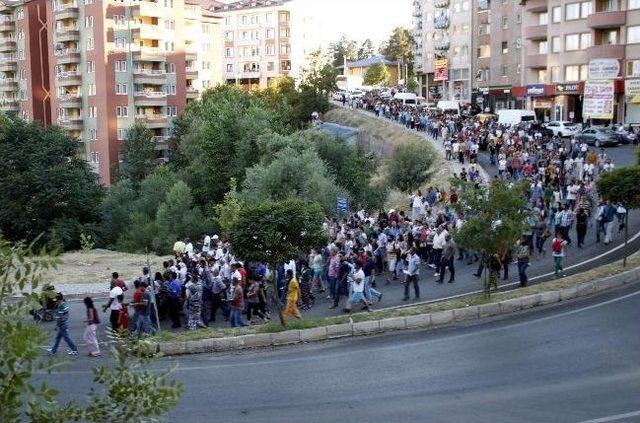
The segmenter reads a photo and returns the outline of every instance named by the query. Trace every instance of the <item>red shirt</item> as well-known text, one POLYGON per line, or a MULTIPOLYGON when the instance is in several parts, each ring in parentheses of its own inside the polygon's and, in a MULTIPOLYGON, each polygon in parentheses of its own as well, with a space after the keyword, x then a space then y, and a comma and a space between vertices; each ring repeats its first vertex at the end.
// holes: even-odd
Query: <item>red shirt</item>
POLYGON ((124 291, 125 291, 129 288, 126 285, 126 284, 123 279, 119 278, 118 278, 114 280, 114 286, 118 286, 119 287, 124 291))
MULTIPOLYGON (((143 295, 143 291, 139 289, 134 292, 133 299, 133 303, 137 303, 142 302, 143 295)), ((137 311, 139 311, 144 310, 145 306, 143 305, 137 305, 133 308, 137 311)))
POLYGON ((241 283, 242 287, 248 286, 247 285, 247 271, 242 267, 238 268, 238 270, 241 276, 241 283))

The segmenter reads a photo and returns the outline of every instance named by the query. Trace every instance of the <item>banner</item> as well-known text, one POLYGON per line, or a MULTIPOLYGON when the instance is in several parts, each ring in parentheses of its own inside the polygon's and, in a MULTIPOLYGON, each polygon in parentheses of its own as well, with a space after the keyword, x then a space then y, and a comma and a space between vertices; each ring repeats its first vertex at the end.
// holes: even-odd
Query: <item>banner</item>
POLYGON ((436 59, 435 64, 434 81, 438 81, 440 82, 444 81, 448 81, 449 77, 448 72, 448 59, 436 59))
POLYGON ((613 119, 615 93, 613 81, 586 81, 584 87, 583 110, 583 118, 600 119, 604 119, 609 120, 613 119))
POLYGON ((626 79, 625 82, 625 100, 627 103, 638 104, 640 103, 640 79, 626 79))
POLYGON ((593 59, 589 61, 588 70, 588 80, 607 80, 617 78, 620 71, 620 63, 618 59, 593 59))

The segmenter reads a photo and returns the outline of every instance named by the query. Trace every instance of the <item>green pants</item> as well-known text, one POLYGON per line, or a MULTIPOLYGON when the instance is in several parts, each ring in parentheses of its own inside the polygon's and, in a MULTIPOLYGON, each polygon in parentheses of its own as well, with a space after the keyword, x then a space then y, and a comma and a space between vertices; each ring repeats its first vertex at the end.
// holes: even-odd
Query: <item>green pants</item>
POLYGON ((555 273, 557 276, 560 272, 561 274, 563 270, 562 266, 563 256, 554 256, 555 272, 555 273))

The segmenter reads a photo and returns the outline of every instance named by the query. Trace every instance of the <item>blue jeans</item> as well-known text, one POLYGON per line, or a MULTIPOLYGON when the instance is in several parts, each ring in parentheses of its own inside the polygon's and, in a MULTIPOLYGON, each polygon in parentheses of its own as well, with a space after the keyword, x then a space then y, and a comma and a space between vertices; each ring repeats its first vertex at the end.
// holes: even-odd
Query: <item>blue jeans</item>
POLYGON ((74 343, 69 336, 68 332, 68 328, 66 324, 64 324, 59 326, 57 332, 54 344, 50 353, 54 354, 57 352, 61 339, 64 339, 68 346, 71 351, 77 352, 78 350, 77 346, 74 343))
POLYGON ((329 291, 332 297, 334 297, 335 293, 337 277, 328 276, 327 279, 329 287, 329 291))
POLYGON ((232 308, 231 307, 230 317, 229 319, 231 327, 239 327, 248 326, 244 321, 242 315, 242 309, 232 308))
POLYGON ((528 281, 527 275, 526 274, 526 270, 528 266, 528 262, 524 262, 518 261, 518 269, 520 284, 522 286, 526 286, 528 281))
POLYGON ((373 278, 374 277, 370 276, 365 278, 365 286, 364 293, 365 291, 365 296, 368 302, 371 303, 373 299, 374 296, 378 299, 380 299, 382 295, 382 294, 371 286, 372 281, 373 283, 373 278))
POLYGON ((134 318, 135 326, 135 333, 138 337, 144 334, 155 333, 155 328, 152 324, 151 319, 149 315, 144 315, 137 313, 134 314, 135 320, 134 318))

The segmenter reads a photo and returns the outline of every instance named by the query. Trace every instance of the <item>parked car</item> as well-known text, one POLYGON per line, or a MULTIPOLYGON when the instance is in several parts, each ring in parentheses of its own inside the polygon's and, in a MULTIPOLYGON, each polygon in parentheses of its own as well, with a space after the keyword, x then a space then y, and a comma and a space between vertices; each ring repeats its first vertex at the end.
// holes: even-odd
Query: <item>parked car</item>
POLYGON ((629 125, 620 125, 614 128, 618 136, 618 138, 621 144, 637 144, 638 138, 636 131, 629 125))
POLYGON ((552 121, 545 124, 546 128, 550 129, 554 135, 561 137, 570 137, 575 135, 579 130, 579 126, 571 122, 565 121, 552 121))
POLYGON ((576 140, 580 142, 584 142, 588 145, 592 145, 598 147, 617 146, 620 142, 617 133, 610 128, 606 127, 590 127, 581 131, 575 135, 576 140))
POLYGON ((341 101, 344 94, 346 96, 348 95, 347 91, 341 90, 337 90, 339 91, 335 91, 332 95, 332 99, 336 101, 341 101))
POLYGON ((535 132, 539 132, 543 137, 548 137, 550 138, 554 136, 554 134, 552 130, 547 128, 541 123, 538 121, 534 121, 528 125, 529 129, 535 133, 535 132))

